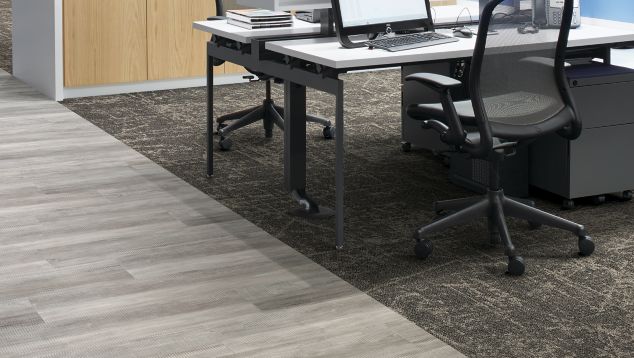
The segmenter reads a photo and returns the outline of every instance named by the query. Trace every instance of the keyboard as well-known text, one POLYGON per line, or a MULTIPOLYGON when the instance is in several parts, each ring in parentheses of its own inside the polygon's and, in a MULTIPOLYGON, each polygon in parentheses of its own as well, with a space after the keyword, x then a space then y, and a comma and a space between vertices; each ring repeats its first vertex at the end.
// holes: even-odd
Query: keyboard
POLYGON ((459 41, 458 39, 451 36, 446 35, 434 32, 422 32, 418 33, 415 33, 403 35, 397 35, 393 37, 384 37, 379 39, 367 41, 364 43, 371 48, 378 48, 393 52, 413 49, 459 41))

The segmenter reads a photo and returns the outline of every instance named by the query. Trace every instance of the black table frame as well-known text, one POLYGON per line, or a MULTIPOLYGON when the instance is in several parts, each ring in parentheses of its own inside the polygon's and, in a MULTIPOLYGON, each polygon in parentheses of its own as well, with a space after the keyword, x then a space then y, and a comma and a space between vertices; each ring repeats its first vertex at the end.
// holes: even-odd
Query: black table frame
MULTIPOLYGON (((336 200, 335 204, 336 230, 335 248, 343 249, 345 241, 344 228, 345 158, 344 82, 339 78, 340 74, 356 70, 390 67, 456 60, 461 58, 449 58, 438 61, 422 61, 418 63, 398 63, 387 65, 340 69, 329 68, 315 63, 278 54, 265 49, 266 42, 315 37, 322 35, 306 36, 300 36, 265 38, 257 38, 246 44, 225 38, 213 36, 207 47, 207 106, 207 176, 213 176, 214 123, 213 118, 213 88, 214 78, 213 67, 214 59, 221 59, 284 80, 285 97, 284 165, 285 188, 300 205, 307 215, 323 211, 306 193, 306 88, 308 87, 334 95, 336 99, 335 132, 335 180, 336 200)), ((610 49, 624 44, 622 43, 608 43, 569 49, 569 58, 603 58, 608 64, 610 60, 610 49)))

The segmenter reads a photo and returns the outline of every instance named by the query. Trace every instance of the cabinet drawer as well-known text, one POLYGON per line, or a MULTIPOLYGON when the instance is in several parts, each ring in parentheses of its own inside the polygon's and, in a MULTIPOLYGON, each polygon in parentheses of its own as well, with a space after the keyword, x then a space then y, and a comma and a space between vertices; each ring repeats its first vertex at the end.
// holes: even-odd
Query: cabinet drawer
POLYGON ((576 104, 578 113, 583 123, 583 128, 593 128, 634 123, 634 101, 632 101, 632 94, 634 90, 634 82, 622 82, 572 88, 571 92, 576 104), (601 98, 600 103, 595 99, 601 98))
POLYGON ((618 192, 634 189, 634 168, 631 164, 634 153, 634 124, 589 129, 585 130, 580 138, 570 142, 570 193, 572 198, 618 192))
POLYGON ((538 140, 531 145, 530 174, 532 185, 569 199, 620 192, 634 189, 634 166, 630 165, 634 151, 634 124, 597 128, 585 129, 578 140, 569 141, 554 134, 538 140))

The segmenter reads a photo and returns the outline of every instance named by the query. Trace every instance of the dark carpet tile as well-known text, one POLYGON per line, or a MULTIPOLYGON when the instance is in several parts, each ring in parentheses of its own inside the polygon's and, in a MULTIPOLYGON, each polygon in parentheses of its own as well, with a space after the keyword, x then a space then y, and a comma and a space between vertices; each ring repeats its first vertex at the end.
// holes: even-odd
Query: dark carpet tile
MULTIPOLYGON (((631 357, 634 344, 634 274, 631 269, 634 253, 634 204, 613 201, 600 207, 584 206, 572 212, 560 212, 556 201, 538 198, 540 207, 586 225, 597 242, 596 255, 581 260, 576 254, 576 239, 567 233, 546 228, 531 232, 524 222, 511 221, 510 228, 517 246, 527 262, 528 270, 523 278, 511 278, 504 274, 506 264, 502 249, 489 246, 485 222, 475 222, 434 236, 435 254, 424 263, 414 258, 412 233, 415 228, 434 219, 430 206, 434 200, 467 196, 468 192, 449 183, 446 169, 440 160, 425 152, 401 153, 400 148, 400 74, 396 71, 347 75, 346 80, 346 163, 347 247, 342 251, 333 250, 334 220, 308 221, 290 216, 286 212, 295 206, 283 189, 282 134, 277 130, 273 139, 264 139, 261 124, 235 132, 233 151, 215 153, 215 178, 209 179, 204 176, 205 88, 67 100, 65 105, 318 263, 463 352, 474 357, 631 357)), ((334 202, 334 142, 323 140, 319 126, 308 125, 308 191, 321 203, 331 206, 334 202)), ((219 87, 215 89, 215 113, 227 113, 260 103, 263 95, 263 83, 219 87)), ((332 118, 334 112, 332 96, 308 90, 309 112, 332 118)), ((274 97, 281 105, 282 87, 274 86, 274 97)))

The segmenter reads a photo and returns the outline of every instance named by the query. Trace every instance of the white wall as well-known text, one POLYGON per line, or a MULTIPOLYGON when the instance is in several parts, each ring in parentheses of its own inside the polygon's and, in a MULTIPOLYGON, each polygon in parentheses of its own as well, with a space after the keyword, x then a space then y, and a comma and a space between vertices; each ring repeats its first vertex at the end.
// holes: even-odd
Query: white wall
POLYGON ((63 92, 62 29, 62 0, 13 0, 12 5, 13 27, 12 35, 13 39, 13 72, 14 76, 51 98, 60 100, 63 92))
POLYGON ((632 68, 634 69, 634 49, 620 49, 616 50, 612 50, 611 59, 611 63, 615 65, 632 68))

